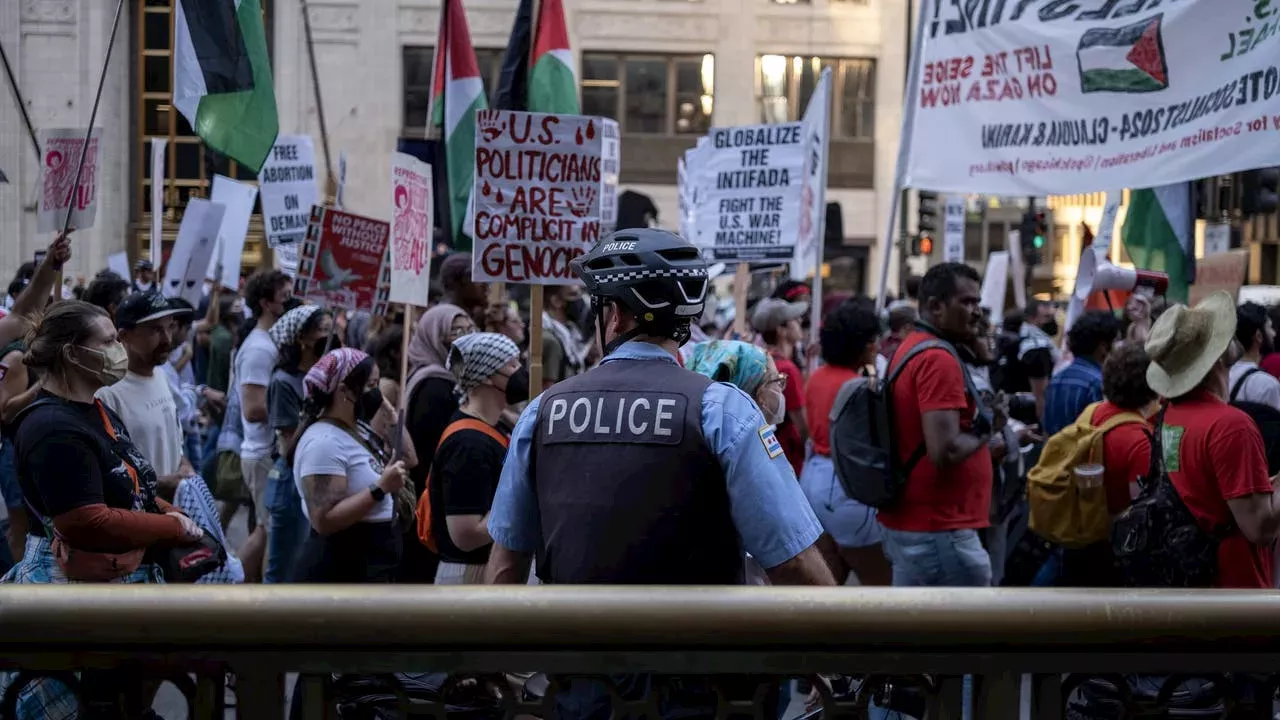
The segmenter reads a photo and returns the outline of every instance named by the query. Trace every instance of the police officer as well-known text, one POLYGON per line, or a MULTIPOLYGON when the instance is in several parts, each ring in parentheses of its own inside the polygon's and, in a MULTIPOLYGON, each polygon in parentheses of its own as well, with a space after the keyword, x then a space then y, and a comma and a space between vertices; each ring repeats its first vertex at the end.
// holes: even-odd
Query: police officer
POLYGON ((546 584, 741 584, 745 549, 763 566, 774 584, 834 584, 833 577, 814 544, 822 531, 773 432, 755 403, 740 389, 683 369, 677 364, 678 347, 688 338, 691 321, 701 316, 708 284, 706 264, 694 246, 666 230, 643 228, 615 232, 572 264, 586 286, 607 356, 598 368, 556 384, 529 404, 515 427, 488 523, 494 542, 486 576, 490 583, 521 583, 535 553, 537 576, 546 584))

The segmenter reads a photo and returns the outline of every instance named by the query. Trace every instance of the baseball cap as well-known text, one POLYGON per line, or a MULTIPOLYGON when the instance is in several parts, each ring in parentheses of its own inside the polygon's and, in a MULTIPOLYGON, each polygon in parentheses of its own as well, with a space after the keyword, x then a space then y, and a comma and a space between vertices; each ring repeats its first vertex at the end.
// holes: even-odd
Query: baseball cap
POLYGON ((188 303, 177 305, 157 291, 134 293, 125 298, 116 311, 115 323, 117 328, 126 330, 151 321, 180 314, 192 312, 188 303))
POLYGON ((775 330, 791 320, 802 318, 808 312, 809 306, 808 301, 790 302, 774 298, 765 298, 758 302, 751 316, 751 325, 758 332, 767 332, 775 330))
POLYGON ((141 271, 149 271, 153 270, 153 265, 151 261, 144 259, 139 259, 135 264, 134 269, 141 271))

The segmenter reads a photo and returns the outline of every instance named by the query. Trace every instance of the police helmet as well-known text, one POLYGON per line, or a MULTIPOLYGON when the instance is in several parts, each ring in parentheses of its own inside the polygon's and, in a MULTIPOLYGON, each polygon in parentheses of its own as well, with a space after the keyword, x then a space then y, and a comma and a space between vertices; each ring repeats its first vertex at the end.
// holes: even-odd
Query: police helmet
POLYGON ((707 264, 696 247, 673 232, 654 228, 636 228, 616 231, 605 238, 587 253, 573 260, 572 268, 597 304, 610 300, 619 302, 634 314, 640 326, 664 334, 678 333, 703 314, 708 286, 707 264))

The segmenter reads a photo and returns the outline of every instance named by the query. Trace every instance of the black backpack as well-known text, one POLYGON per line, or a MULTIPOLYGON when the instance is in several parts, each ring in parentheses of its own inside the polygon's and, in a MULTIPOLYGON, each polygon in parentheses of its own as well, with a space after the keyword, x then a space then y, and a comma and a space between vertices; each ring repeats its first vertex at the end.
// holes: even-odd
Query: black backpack
POLYGON ((1229 403, 1247 414, 1258 427, 1263 440, 1269 475, 1280 473, 1280 410, 1268 404, 1244 400, 1238 401, 1236 399, 1248 379, 1256 373, 1263 372, 1261 368, 1255 367, 1246 371, 1232 388, 1229 397, 1229 403))
POLYGON ((1217 574, 1217 551, 1220 540, 1231 530, 1231 526, 1217 529, 1211 534, 1202 529, 1172 483, 1166 470, 1163 452, 1163 411, 1160 413, 1152 439, 1150 468, 1146 477, 1139 478, 1140 496, 1112 522, 1110 538, 1118 575, 1126 587, 1165 588, 1200 588, 1212 586, 1217 574))
POLYGON ((964 379, 966 393, 973 398, 982 413, 982 401, 953 346, 944 340, 936 337, 917 344, 907 351, 883 380, 859 377, 846 381, 838 392, 830 412, 830 455, 836 475, 847 495, 862 504, 877 508, 887 507, 897 499, 913 468, 925 456, 926 448, 922 441, 904 462, 898 460, 893 415, 892 388, 894 382, 911 360, 923 352, 932 349, 945 349, 960 366, 964 379))

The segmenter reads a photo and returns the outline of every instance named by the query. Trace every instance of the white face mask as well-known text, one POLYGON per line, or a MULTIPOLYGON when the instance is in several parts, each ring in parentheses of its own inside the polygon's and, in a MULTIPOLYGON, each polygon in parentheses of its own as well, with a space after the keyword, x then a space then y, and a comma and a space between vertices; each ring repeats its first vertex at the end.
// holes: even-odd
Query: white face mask
POLYGON ((766 422, 775 425, 779 424, 785 419, 786 413, 786 405, 785 396, 779 391, 769 388, 764 391, 764 402, 759 403, 766 422))

